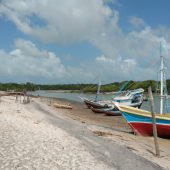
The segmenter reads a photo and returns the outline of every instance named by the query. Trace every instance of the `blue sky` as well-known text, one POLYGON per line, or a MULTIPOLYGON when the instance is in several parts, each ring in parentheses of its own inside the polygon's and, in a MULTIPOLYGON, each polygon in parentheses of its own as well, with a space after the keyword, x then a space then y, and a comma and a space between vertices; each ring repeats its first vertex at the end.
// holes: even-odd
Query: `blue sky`
MULTIPOLYGON (((166 58, 166 65, 170 64, 170 21, 169 23, 170 14, 169 10, 170 0, 76 0, 71 0, 67 1, 57 0, 39 0, 35 1, 23 0, 2 0, 0 3, 0 65, 0 82, 29 82, 50 84, 59 83, 96 83, 99 76, 106 83, 110 83, 115 81, 132 80, 139 80, 156 79, 159 68, 159 42, 162 41, 163 47, 163 54, 166 58)), ((167 68, 167 78, 170 78, 170 73, 167 68)))
POLYGON ((168 0, 162 0, 164 1, 158 0, 119 0, 119 4, 117 8, 120 12, 120 19, 122 22, 122 23, 127 21, 129 16, 136 16, 143 19, 144 21, 152 27, 156 27, 160 25, 169 26, 170 26, 170 22, 168 22, 169 15, 169 11, 170 1, 168 0))

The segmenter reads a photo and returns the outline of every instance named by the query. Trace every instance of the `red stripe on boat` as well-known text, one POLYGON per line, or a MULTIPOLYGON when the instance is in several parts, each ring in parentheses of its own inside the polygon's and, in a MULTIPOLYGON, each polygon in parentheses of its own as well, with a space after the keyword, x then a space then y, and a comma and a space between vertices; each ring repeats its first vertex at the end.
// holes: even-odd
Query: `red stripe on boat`
MULTIPOLYGON (((131 127, 135 134, 145 136, 151 136, 153 135, 152 124, 150 123, 144 123, 134 122, 130 122, 128 123, 130 127, 131 127)), ((170 138, 170 126, 166 125, 157 124, 156 126, 157 128, 157 132, 159 137, 170 138)))

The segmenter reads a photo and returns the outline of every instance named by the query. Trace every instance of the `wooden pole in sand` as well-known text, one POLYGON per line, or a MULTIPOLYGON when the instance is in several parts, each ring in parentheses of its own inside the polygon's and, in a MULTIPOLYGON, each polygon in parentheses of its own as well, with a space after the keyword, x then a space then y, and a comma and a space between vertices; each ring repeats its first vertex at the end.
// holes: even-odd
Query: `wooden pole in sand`
POLYGON ((30 103, 30 99, 28 93, 27 96, 27 103, 30 103))
POLYGON ((19 101, 18 100, 18 93, 16 91, 16 98, 15 102, 19 101))
POLYGON ((154 110, 154 105, 152 91, 151 87, 149 87, 148 90, 150 102, 151 107, 152 121, 153 132, 154 138, 155 148, 156 152, 156 156, 160 157, 158 156, 160 156, 160 152, 159 147, 157 136, 157 131, 156 122, 154 110))
POLYGON ((26 89, 24 89, 23 92, 23 103, 26 104, 26 89))
POLYGON ((21 97, 21 92, 19 95, 20 99, 20 104, 22 102, 21 97))

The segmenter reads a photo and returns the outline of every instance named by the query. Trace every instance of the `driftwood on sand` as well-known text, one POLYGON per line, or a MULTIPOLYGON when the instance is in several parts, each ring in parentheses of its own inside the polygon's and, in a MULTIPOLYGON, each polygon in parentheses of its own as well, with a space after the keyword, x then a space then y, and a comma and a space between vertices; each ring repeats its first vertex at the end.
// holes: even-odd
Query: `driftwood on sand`
POLYGON ((69 104, 64 104, 54 103, 54 107, 59 108, 68 109, 72 109, 72 106, 69 104))

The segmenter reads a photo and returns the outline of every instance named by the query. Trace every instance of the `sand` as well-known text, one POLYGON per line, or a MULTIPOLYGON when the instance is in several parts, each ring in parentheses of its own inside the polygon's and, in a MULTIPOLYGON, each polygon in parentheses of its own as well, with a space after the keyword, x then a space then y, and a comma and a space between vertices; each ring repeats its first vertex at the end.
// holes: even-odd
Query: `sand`
POLYGON ((122 116, 106 116, 103 114, 98 114, 94 113, 89 109, 82 103, 72 101, 68 101, 63 99, 59 99, 51 100, 47 98, 40 99, 45 102, 49 103, 50 101, 51 105, 56 102, 56 101, 60 103, 68 103, 72 105, 74 109, 72 111, 68 110, 62 113, 76 120, 90 124, 89 129, 90 130, 99 136, 100 136, 104 137, 113 141, 117 144, 124 146, 133 152, 147 159, 148 160, 158 164, 166 169, 170 169, 170 139, 166 139, 158 138, 158 141, 160 149, 160 154, 161 156, 159 158, 155 156, 155 148, 154 141, 153 137, 146 137, 138 136, 134 135, 131 129, 123 118, 122 116), (100 126, 95 126, 95 125, 99 125, 100 126))
POLYGON ((35 110, 29 106, 19 103, 15 103, 14 97, 1 97, 0 112, 0 132, 1 136, 0 141, 0 169, 11 169, 9 170, 16 169, 50 169, 90 169, 94 170, 95 168, 103 170, 104 169, 112 169, 97 161, 90 155, 76 138, 74 138, 67 133, 61 129, 48 124, 39 112, 34 116, 35 110))
MULTIPOLYGON (((72 102, 73 109, 71 110, 54 108, 53 104, 55 101, 50 99, 38 98, 32 98, 30 103, 24 104, 19 101, 16 102, 14 96, 2 96, 0 103, 0 169, 19 169, 50 169, 48 170, 57 169, 73 169, 78 170, 95 169, 99 170, 120 169, 153 169, 170 168, 169 149, 170 144, 169 140, 159 139, 161 151, 161 158, 154 157, 153 138, 144 138, 132 135, 125 121, 120 117, 108 117, 101 115, 97 115, 85 108, 83 104, 72 102)), ((59 102, 67 102, 59 100, 59 102)))

